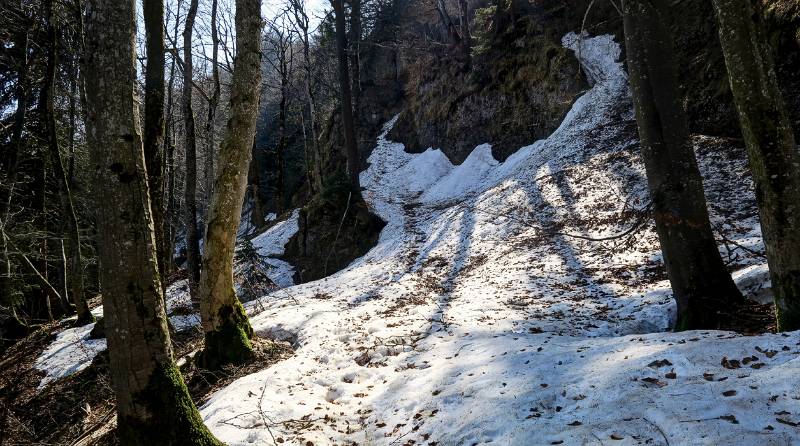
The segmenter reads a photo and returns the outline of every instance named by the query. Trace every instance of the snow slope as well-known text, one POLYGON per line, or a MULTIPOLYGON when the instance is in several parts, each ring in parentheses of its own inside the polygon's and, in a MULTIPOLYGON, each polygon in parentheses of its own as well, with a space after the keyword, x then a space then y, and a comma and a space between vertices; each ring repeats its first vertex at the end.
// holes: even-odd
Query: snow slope
MULTIPOLYGON (((289 288, 293 300, 274 293, 246 306, 265 309, 250 319, 258 334, 295 343, 296 355, 263 371, 241 378, 215 394, 200 410, 214 434, 230 445, 269 444, 453 445, 632 444, 675 445, 698 444, 800 444, 800 359, 800 333, 746 337, 727 332, 668 333, 676 311, 662 270, 656 236, 650 224, 629 237, 601 242, 587 240, 621 233, 636 223, 635 210, 647 207, 647 194, 625 74, 619 61, 620 47, 610 36, 584 37, 565 35, 563 44, 577 53, 593 87, 578 99, 558 130, 548 138, 521 149, 501 164, 492 158, 489 145, 479 146, 461 166, 453 166, 438 149, 412 155, 385 137, 394 122, 388 123, 361 177, 368 203, 387 223, 374 250, 329 278, 289 288)), ((750 180, 742 156, 716 148, 714 140, 699 137, 695 139, 714 225, 730 240, 720 248, 742 289, 765 291, 768 275, 762 257, 735 244, 762 251, 750 180)))

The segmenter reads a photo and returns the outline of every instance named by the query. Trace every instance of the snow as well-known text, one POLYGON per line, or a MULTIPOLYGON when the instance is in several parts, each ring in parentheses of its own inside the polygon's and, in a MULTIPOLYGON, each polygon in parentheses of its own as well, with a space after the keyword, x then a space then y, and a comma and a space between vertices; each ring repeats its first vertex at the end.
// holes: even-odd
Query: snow
POLYGON ((448 174, 441 178, 422 195, 421 200, 427 202, 463 199, 465 195, 470 195, 483 190, 483 181, 492 169, 499 164, 492 156, 490 144, 484 144, 477 147, 462 164, 451 169, 448 174))
MULTIPOLYGON (((45 372, 45 377, 40 381, 39 389, 58 379, 63 378, 83 370, 91 364, 95 356, 107 348, 105 339, 89 340, 89 335, 95 323, 84 326, 71 328, 61 331, 56 338, 36 360, 34 368, 45 372)), ((298 230, 299 210, 294 210, 286 220, 276 223, 263 233, 256 237, 252 241, 259 254, 266 257, 263 261, 271 267, 266 274, 274 283, 281 287, 292 286, 294 269, 288 263, 273 257, 283 255, 285 245, 298 230)), ((176 331, 181 332, 200 326, 200 316, 192 307, 188 283, 186 279, 176 281, 166 288, 166 310, 171 325, 176 331)), ((98 318, 103 316, 103 307, 99 306, 91 311, 98 318)))
MULTIPOLYGON (((596 444, 799 444, 800 332, 746 337, 722 331, 669 332, 676 308, 663 273, 656 235, 650 223, 630 237, 596 243, 579 237, 605 237, 622 233, 635 223, 635 211, 646 207, 648 200, 625 73, 618 61, 621 49, 611 36, 566 36, 562 43, 578 54, 593 87, 577 100, 559 128, 550 137, 522 148, 502 163, 492 159, 490 145, 479 145, 463 164, 455 167, 439 149, 413 155, 386 137, 397 118, 386 124, 360 178, 370 207, 387 222, 376 247, 342 271, 319 281, 284 288, 245 305, 258 335, 293 343, 295 355, 266 369, 241 378, 215 393, 200 409, 206 424, 228 445, 272 444, 467 445, 596 444)), ((716 140, 698 136, 695 140, 713 224, 728 239, 719 247, 741 289, 767 300, 770 292, 752 186, 744 157, 713 148, 716 140)), ((296 229, 296 212, 252 241, 261 255, 277 256, 296 229)))
MULTIPOLYGON (((489 145, 479 145, 462 165, 454 167, 438 149, 412 155, 386 137, 397 118, 387 124, 360 178, 369 204, 387 223, 375 248, 342 271, 322 280, 285 289, 294 299, 274 299, 275 293, 246 306, 264 309, 250 320, 259 335, 294 343, 295 356, 239 380, 214 394, 200 411, 217 437, 231 445, 260 444, 504 444, 797 444, 800 333, 747 337, 720 331, 671 333, 675 310, 653 227, 648 224, 631 238, 595 243, 574 236, 602 237, 622 233, 635 222, 625 213, 645 208, 648 200, 626 77, 618 58, 621 50, 611 36, 564 36, 563 45, 576 51, 593 86, 577 102, 551 137, 520 149, 502 164, 492 158, 489 145)), ((741 289, 770 293, 754 207, 753 192, 744 158, 709 149, 713 141, 696 137, 713 222, 731 242, 720 247, 741 289)))
MULTIPOLYGON (((299 209, 295 209, 286 220, 278 222, 269 228, 263 233, 252 239, 253 246, 255 247, 259 255, 264 256, 264 261, 269 267, 265 274, 277 285, 282 288, 294 285, 294 267, 287 262, 276 257, 284 255, 285 246, 299 229, 299 209)), ((275 220, 274 214, 271 214, 275 220)))
POLYGON ((95 356, 106 349, 106 339, 89 339, 89 335, 96 323, 92 323, 83 326, 66 329, 59 333, 54 341, 44 350, 35 363, 35 369, 47 372, 40 382, 38 389, 42 389, 50 383, 54 381, 86 369, 91 363, 95 356))

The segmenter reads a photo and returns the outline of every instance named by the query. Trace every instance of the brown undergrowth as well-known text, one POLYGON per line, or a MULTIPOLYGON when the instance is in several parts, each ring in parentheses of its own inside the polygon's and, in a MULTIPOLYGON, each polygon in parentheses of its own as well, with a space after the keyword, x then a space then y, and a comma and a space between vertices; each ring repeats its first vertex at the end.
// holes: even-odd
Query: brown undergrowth
MULTIPOLYGON (((55 322, 42 327, 7 350, 0 361, 0 446, 33 445, 65 445, 78 446, 117 445, 114 395, 110 382, 107 351, 97 355, 89 368, 54 382, 40 390, 36 390, 44 373, 34 368, 35 360, 61 330, 69 328, 69 322, 55 322)), ((181 333, 172 333, 173 349, 194 402, 200 406, 215 392, 241 377, 257 372, 292 355, 292 347, 287 343, 274 342, 261 338, 253 339, 255 358, 246 364, 236 367, 226 367, 216 372, 203 371, 195 366, 192 357, 202 346, 203 338, 201 330, 194 328, 181 333)))

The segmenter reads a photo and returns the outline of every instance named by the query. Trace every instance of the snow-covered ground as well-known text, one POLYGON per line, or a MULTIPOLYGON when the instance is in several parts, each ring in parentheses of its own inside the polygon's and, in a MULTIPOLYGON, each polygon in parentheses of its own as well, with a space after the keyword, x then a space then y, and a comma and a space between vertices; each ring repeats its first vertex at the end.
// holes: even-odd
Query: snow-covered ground
MULTIPOLYGON (((39 385, 40 389, 55 380, 79 372, 89 366, 97 354, 107 349, 106 339, 90 339, 90 333, 96 324, 92 324, 66 329, 59 333, 54 341, 36 360, 35 367, 46 373, 39 385)), ((298 229, 299 210, 294 210, 286 220, 278 222, 252 240, 253 245, 266 267, 265 275, 280 287, 289 287, 294 284, 293 279, 294 269, 290 264, 277 258, 283 254, 285 246, 298 229)), ((166 291, 167 312, 172 327, 180 332, 200 325, 200 316, 192 308, 187 280, 179 280, 170 285, 166 291)), ((100 306, 91 311, 97 317, 103 317, 103 308, 100 306)), ((271 214, 271 221, 276 219, 275 214, 271 214)), ((254 311, 251 305, 248 310, 254 311)), ((242 269, 241 263, 237 268, 242 269)))
MULTIPOLYGON (((676 312, 661 266, 656 236, 649 223, 630 237, 597 242, 580 237, 602 238, 631 229, 648 200, 625 74, 618 60, 620 49, 610 36, 579 39, 573 33, 564 37, 564 45, 576 51, 593 86, 575 104, 557 131, 547 139, 522 148, 502 163, 492 158, 490 145, 478 146, 463 164, 455 167, 439 149, 409 155, 402 145, 385 139, 394 121, 387 124, 361 177, 368 203, 387 223, 375 248, 343 270, 325 279, 284 289, 247 304, 254 329, 262 336, 291 341, 297 347, 293 357, 238 380, 214 394, 200 410, 212 431, 229 445, 273 444, 460 445, 620 444, 629 445, 800 444, 800 333, 746 337, 727 332, 668 332, 676 312)), ((715 150, 715 140, 698 136, 695 141, 714 224, 727 238, 720 248, 742 290, 768 298, 768 280, 750 179, 743 159, 726 148, 715 150)), ((265 255, 278 255, 297 224, 290 220, 252 242, 265 255)))
MULTIPOLYGON (((107 348, 106 339, 89 339, 90 333, 94 327, 95 323, 82 326, 66 329, 57 334, 56 338, 40 355, 35 362, 36 369, 45 372, 45 375, 37 388, 41 389, 51 382, 78 372, 88 367, 96 355, 107 348)), ((96 317, 102 316, 102 307, 92 310, 92 314, 96 317)), ((75 320, 76 316, 68 319, 75 320)))
MULTIPOLYGON (((478 146, 462 165, 453 166, 439 149, 412 155, 382 134, 361 177, 369 204, 387 223, 376 248, 344 270, 322 280, 289 288, 294 300, 266 296, 257 304, 267 309, 251 319, 258 334, 295 342, 296 355, 263 371, 242 378, 215 394, 201 412, 214 433, 230 445, 263 444, 473 445, 606 444, 799 444, 800 333, 746 337, 726 332, 668 333, 676 311, 661 268, 656 236, 649 225, 630 238, 595 243, 575 236, 599 238, 621 233, 636 222, 633 210, 647 207, 646 185, 638 151, 626 77, 618 60, 620 48, 609 36, 581 39, 568 34, 563 45, 580 52, 582 64, 594 87, 579 99, 554 135, 521 149, 502 164, 492 158, 489 145, 478 146)), ((712 148, 708 140, 696 138, 714 222, 733 243, 762 250, 750 183, 743 159, 712 148)), ((748 293, 769 285, 764 259, 727 242, 721 252, 737 271, 734 276, 748 293)))
MULTIPOLYGON (((269 267, 266 274, 274 283, 280 287, 289 287, 294 285, 294 267, 285 261, 278 258, 284 254, 285 246, 291 238, 298 230, 299 209, 295 209, 286 220, 278 222, 273 225, 264 232, 251 240, 254 247, 263 260, 269 267)), ((277 219, 275 214, 270 214, 270 221, 277 219)))

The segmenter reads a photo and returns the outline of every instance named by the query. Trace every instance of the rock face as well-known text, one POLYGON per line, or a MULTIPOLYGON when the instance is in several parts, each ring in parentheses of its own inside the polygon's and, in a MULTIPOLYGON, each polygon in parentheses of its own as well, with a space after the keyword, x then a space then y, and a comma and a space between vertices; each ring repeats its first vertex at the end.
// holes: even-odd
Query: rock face
MULTIPOLYGON (((583 30, 592 35, 613 34, 617 42, 623 42, 621 18, 611 1, 564 0, 469 0, 473 39, 472 68, 465 70, 457 47, 430 41, 447 41, 431 0, 410 0, 387 7, 368 38, 371 44, 361 46, 361 89, 357 109, 359 150, 363 169, 382 126, 398 113, 400 116, 388 139, 404 143, 407 152, 424 152, 428 147, 440 148, 454 164, 461 164, 477 145, 490 143, 494 159, 503 160, 520 148, 550 135, 558 127, 576 97, 590 87, 573 53, 562 47, 561 39, 567 32, 583 30)), ((740 138, 740 133, 717 34, 715 13, 707 0, 686 0, 676 9, 672 28, 691 133, 740 138)), ((374 244, 383 225, 359 200, 352 205, 338 238, 336 238, 348 194, 335 193, 313 198, 300 215, 300 232, 290 244, 285 257, 297 267, 299 281, 304 282, 329 275, 367 252, 374 244)), ((775 53, 776 67, 795 129, 800 129, 800 33, 800 3, 793 0, 761 0, 765 22, 775 53)), ((343 171, 344 160, 338 114, 332 113, 321 132, 320 141, 327 154, 324 172, 343 171)))
POLYGON ((501 10, 487 2, 478 2, 473 23, 474 44, 472 70, 466 70, 454 52, 435 48, 410 67, 404 86, 406 105, 390 138, 404 143, 408 151, 421 152, 430 147, 441 148, 455 164, 462 162, 477 144, 488 143, 492 145, 494 157, 502 160, 520 147, 547 136, 556 129, 577 96, 588 87, 574 55, 560 45, 561 36, 574 28, 568 23, 576 23, 575 8, 558 1, 544 1, 531 4, 524 2, 510 2, 501 10))
POLYGON ((350 194, 349 186, 345 178, 335 177, 323 192, 317 195, 299 212, 299 229, 286 246, 284 257, 295 267, 295 283, 303 283, 323 278, 346 267, 354 260, 362 256, 377 244, 379 235, 386 223, 371 212, 360 194, 350 194))
MULTIPOLYGON (((461 163, 476 145, 490 142, 495 157, 501 161, 520 147, 547 136, 555 130, 574 100, 588 86, 574 56, 561 47, 560 40, 565 33, 582 29, 593 35, 611 33, 621 42, 623 37, 620 16, 611 3, 586 1, 530 0, 505 1, 501 10, 490 0, 470 1, 474 41, 472 70, 464 71, 453 48, 440 45, 425 45, 413 36, 437 34, 438 20, 432 7, 423 0, 411 0, 417 5, 396 13, 391 24, 392 32, 384 31, 386 42, 412 42, 404 46, 370 48, 364 58, 364 93, 359 115, 363 125, 361 141, 372 141, 380 125, 399 111, 400 117, 389 138, 405 143, 408 152, 421 152, 430 147, 440 148, 455 163, 461 163)), ((721 136, 741 137, 717 34, 715 14, 709 1, 688 0, 675 10, 673 33, 691 132, 721 136)), ((790 0, 760 0, 764 19, 775 54, 776 67, 795 128, 800 129, 800 24, 800 3, 790 0)), ((362 144, 363 160, 369 155, 370 144, 362 144)))

